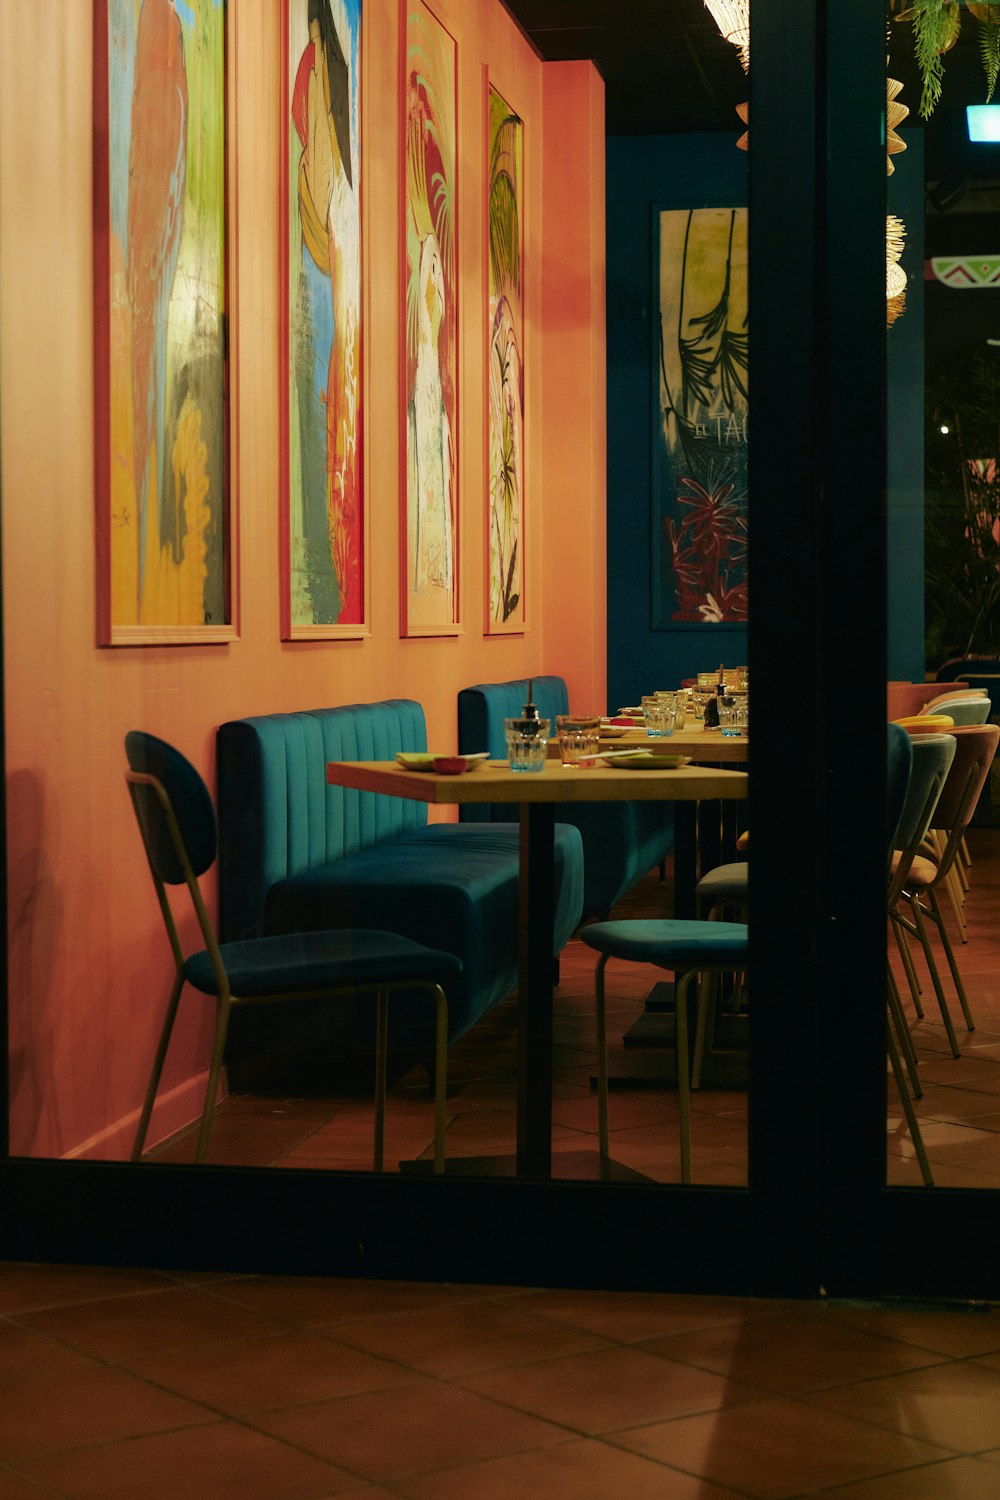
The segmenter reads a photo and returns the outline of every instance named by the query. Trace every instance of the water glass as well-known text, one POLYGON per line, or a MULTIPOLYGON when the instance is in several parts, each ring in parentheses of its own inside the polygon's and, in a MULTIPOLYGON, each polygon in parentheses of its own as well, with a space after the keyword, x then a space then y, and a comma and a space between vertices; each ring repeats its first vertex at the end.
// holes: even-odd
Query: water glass
POLYGON ((746 701, 744 697, 733 694, 720 695, 717 699, 720 729, 723 737, 738 737, 745 731, 747 721, 746 701))
POLYGON ((600 719, 595 717, 583 718, 566 715, 558 715, 556 721, 558 743, 562 764, 566 766, 575 766, 582 760, 591 759, 597 754, 599 747, 599 735, 600 719))
POLYGON ((643 697, 642 704, 645 732, 649 738, 667 737, 673 734, 676 720, 676 701, 668 704, 655 695, 643 697))
POLYGON ((546 718, 518 718, 505 718, 505 733, 509 765, 512 772, 540 772, 544 769, 551 721, 546 718))
POLYGON ((663 703, 674 708, 675 712, 675 728, 679 730, 684 729, 686 722, 690 695, 688 689, 680 689, 675 692, 658 690, 655 696, 663 703))

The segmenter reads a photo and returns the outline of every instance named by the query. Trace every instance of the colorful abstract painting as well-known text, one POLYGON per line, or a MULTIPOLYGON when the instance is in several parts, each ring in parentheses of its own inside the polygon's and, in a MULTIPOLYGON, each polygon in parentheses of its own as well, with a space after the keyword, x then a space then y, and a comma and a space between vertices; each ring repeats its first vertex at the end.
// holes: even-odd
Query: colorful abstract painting
POLYGON ((361 208, 361 0, 282 0, 282 31, 284 55, 281 154, 282 363, 283 381, 281 432, 282 523, 284 528, 283 633, 286 639, 366 634, 366 540, 363 468, 361 208))
POLYGON ((405 158, 405 552, 402 569, 401 630, 404 635, 454 633, 459 629, 458 531, 459 527, 457 441, 458 417, 456 179, 456 42, 424 4, 414 0, 407 5, 405 40, 404 154, 405 158))
POLYGON ((653 628, 746 622, 748 601, 747 542, 747 417, 748 413, 747 212, 742 208, 702 208, 661 211, 658 220, 659 310, 657 421, 654 437, 653 628))
POLYGON ((488 461, 489 469, 487 634, 524 630, 525 615, 523 578, 524 498, 524 302, 522 281, 523 209, 523 122, 491 85, 488 91, 488 194, 487 217, 489 298, 488 305, 488 461))
POLYGON ((95 0, 95 360, 96 368, 99 640, 104 644, 213 640, 234 636, 231 588, 227 400, 227 11, 224 0, 95 0))

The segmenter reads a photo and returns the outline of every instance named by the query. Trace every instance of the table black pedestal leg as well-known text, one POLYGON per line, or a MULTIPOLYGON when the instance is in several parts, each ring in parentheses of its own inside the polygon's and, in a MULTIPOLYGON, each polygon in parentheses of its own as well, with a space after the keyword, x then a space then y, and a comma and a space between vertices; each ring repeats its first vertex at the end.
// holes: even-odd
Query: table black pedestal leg
POLYGON ((519 938, 517 1175, 545 1179, 551 1175, 553 942, 555 906, 554 853, 554 806, 546 803, 524 803, 520 812, 519 938))

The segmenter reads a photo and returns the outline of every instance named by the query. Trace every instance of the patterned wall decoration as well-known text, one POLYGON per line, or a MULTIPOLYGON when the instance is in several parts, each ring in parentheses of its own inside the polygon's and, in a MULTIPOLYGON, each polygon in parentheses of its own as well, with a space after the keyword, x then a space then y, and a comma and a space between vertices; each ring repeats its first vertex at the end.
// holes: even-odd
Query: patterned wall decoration
POLYGON ((460 628, 459 578, 458 411, 458 302, 456 200, 457 43, 422 0, 410 0, 406 7, 403 119, 405 172, 403 213, 405 296, 404 424, 405 440, 405 535, 401 572, 401 634, 406 635, 455 634, 460 628))
POLYGON ((196 6, 165 0, 99 0, 94 6, 95 372, 98 640, 106 645, 215 641, 235 638, 228 420, 233 370, 227 347, 232 304, 227 217, 227 9, 222 0, 205 0, 196 6))
POLYGON ((747 309, 747 209, 711 208, 660 211, 656 218, 659 320, 655 383, 652 628, 741 624, 747 620, 747 416, 748 332, 747 309))
POLYGON ((282 550, 283 563, 282 632, 284 639, 350 637, 368 634, 367 529, 364 479, 361 134, 361 52, 362 0, 282 0, 283 84, 281 144, 280 252, 282 283, 281 367, 283 384, 281 416, 282 550))
POLYGON ((488 597, 486 628, 488 634, 523 631, 525 622, 524 558, 524 312, 523 263, 523 122, 494 87, 489 85, 487 105, 488 131, 487 189, 488 297, 488 457, 489 491, 487 522, 488 540, 488 597))

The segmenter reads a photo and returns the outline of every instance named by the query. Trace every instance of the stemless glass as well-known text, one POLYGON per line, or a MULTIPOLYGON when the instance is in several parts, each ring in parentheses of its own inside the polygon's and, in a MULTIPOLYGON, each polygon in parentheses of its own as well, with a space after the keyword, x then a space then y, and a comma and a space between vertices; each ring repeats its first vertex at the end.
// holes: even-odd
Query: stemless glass
POLYGON ((738 737, 742 732, 742 727, 740 723, 740 716, 743 700, 734 694, 720 694, 717 699, 720 730, 723 737, 738 737))
POLYGON ((648 737, 667 737, 673 734, 676 715, 676 702, 666 703, 657 695, 643 697, 642 702, 645 732, 648 737))
POLYGON ((562 764, 569 766, 577 765, 581 760, 590 759, 596 755, 599 747, 599 732, 600 720, 596 717, 583 718, 570 715, 558 715, 556 719, 557 738, 562 764))
POLYGON ((518 772, 541 772, 545 764, 551 720, 518 717, 505 719, 505 733, 510 770, 518 772))
POLYGON ((674 691, 658 690, 655 695, 659 701, 674 710, 674 727, 682 730, 685 726, 689 703, 689 692, 685 688, 674 691))

